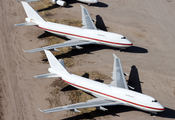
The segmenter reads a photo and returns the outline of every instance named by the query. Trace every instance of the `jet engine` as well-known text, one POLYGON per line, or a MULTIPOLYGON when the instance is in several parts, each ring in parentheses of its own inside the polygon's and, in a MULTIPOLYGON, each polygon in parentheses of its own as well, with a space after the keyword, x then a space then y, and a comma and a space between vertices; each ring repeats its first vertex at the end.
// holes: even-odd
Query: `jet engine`
POLYGON ((66 2, 61 0, 52 0, 52 3, 57 4, 61 6, 65 6, 66 4, 66 2))

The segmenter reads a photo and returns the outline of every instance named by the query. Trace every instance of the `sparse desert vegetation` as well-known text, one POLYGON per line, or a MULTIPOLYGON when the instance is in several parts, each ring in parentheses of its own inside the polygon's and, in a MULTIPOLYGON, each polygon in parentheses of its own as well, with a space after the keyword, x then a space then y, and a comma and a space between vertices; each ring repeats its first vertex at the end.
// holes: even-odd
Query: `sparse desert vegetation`
POLYGON ((41 1, 36 2, 35 6, 35 10, 39 12, 41 16, 50 16, 54 14, 54 10, 52 9, 48 9, 54 5, 51 3, 51 0, 43 0, 41 1))
MULTIPOLYGON (((68 84, 60 79, 59 78, 57 79, 49 86, 54 87, 53 91, 50 92, 51 97, 47 97, 46 99, 49 103, 50 108, 55 107, 61 106, 60 105, 60 94, 59 96, 60 92, 59 91, 67 86, 68 86, 68 84)), ((68 94, 70 100, 72 104, 76 103, 85 102, 88 100, 93 99, 94 97, 80 90, 74 89, 76 90, 69 90, 64 93, 68 94)), ((89 74, 89 78, 94 79, 99 79, 97 80, 101 79, 100 80, 108 78, 108 77, 104 75, 97 71, 94 70, 90 72, 82 72, 76 73, 76 74, 81 76, 85 74, 89 74)), ((83 108, 85 109, 80 109, 81 113, 88 113, 95 110, 97 108, 83 108)))
MULTIPOLYGON (((74 20, 68 19, 69 20, 61 19, 57 20, 59 19, 46 19, 46 21, 48 21, 58 23, 64 24, 68 25, 73 26, 81 27, 81 21, 74 20)), ((47 42, 46 46, 51 45, 62 43, 66 41, 65 39, 61 38, 57 37, 59 36, 51 35, 53 36, 47 36, 42 39, 45 39, 47 42)), ((59 51, 55 51, 51 52, 56 56, 59 56, 63 54, 65 54, 71 51, 73 49, 70 47, 62 47, 64 48, 59 48, 59 51)), ((70 67, 74 65, 74 61, 72 56, 70 55, 72 54, 68 54, 67 57, 62 58, 64 61, 66 67, 70 67)), ((44 53, 42 59, 46 59, 46 57, 44 53)))

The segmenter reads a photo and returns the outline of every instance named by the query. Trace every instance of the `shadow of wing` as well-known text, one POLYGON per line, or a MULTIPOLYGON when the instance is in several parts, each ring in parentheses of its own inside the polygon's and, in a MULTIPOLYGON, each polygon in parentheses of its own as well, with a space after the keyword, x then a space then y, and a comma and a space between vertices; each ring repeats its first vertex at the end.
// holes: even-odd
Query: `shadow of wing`
POLYGON ((131 68, 130 74, 128 82, 128 85, 134 88, 135 89, 131 89, 131 90, 135 90, 134 91, 142 93, 142 91, 139 77, 138 71, 136 67, 136 66, 133 65, 131 68))

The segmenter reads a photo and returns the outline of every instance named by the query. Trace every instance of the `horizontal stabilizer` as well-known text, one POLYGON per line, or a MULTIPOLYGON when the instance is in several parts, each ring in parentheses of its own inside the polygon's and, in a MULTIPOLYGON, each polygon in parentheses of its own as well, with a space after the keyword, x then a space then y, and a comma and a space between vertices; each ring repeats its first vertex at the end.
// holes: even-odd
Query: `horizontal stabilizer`
POLYGON ((42 1, 40 0, 30 0, 22 1, 16 0, 19 2, 31 2, 38 1, 42 1))
POLYGON ((51 71, 55 71, 60 75, 64 74, 65 75, 70 75, 70 74, 65 68, 56 58, 50 51, 46 50, 44 50, 45 53, 48 59, 51 69, 49 69, 49 73, 50 72, 54 73, 51 71))
POLYGON ((27 26, 34 25, 38 25, 34 23, 25 22, 25 23, 16 24, 13 26, 27 26))
POLYGON ((46 73, 48 74, 44 74, 35 76, 33 77, 40 78, 45 78, 58 77, 62 77, 54 73, 46 73))

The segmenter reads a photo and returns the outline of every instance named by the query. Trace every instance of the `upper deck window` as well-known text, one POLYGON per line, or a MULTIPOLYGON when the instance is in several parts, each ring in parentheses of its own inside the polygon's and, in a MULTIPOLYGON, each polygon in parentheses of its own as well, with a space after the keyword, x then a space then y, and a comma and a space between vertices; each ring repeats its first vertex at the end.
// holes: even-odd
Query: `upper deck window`
POLYGON ((121 39, 126 39, 126 37, 121 37, 121 39))
POLYGON ((152 100, 152 102, 157 102, 157 100, 152 100))

